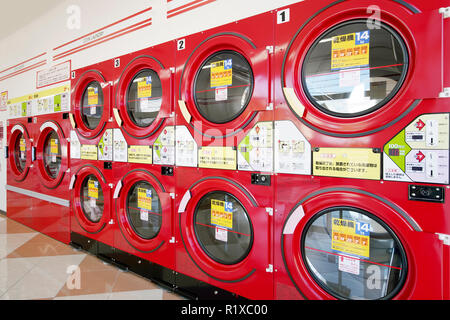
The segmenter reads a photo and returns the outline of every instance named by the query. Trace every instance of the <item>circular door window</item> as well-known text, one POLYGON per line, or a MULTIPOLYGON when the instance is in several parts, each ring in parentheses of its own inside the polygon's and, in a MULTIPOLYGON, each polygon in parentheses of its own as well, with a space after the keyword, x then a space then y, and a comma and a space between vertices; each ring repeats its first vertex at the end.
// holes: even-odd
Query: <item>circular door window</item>
POLYGON ((364 211, 352 208, 331 208, 319 214, 307 224, 302 237, 302 255, 308 270, 316 282, 328 293, 339 299, 387 299, 392 297, 402 288, 406 275, 407 264, 405 252, 398 238, 387 225, 374 216, 364 211))
POLYGON ((104 197, 100 183, 98 179, 93 175, 88 175, 83 181, 81 187, 81 196, 80 194, 82 211, 85 216, 90 222, 97 223, 101 220, 104 210, 104 197))
POLYGON ((27 159, 26 140, 23 134, 24 133, 19 133, 16 138, 15 140, 14 147, 14 161, 16 168, 19 172, 19 173, 23 173, 26 168, 27 159))
POLYGON ((310 48, 303 63, 302 76, 303 87, 309 100, 320 110, 331 115, 341 117, 355 117, 371 113, 386 104, 399 90, 406 76, 408 65, 408 56, 405 44, 396 31, 381 22, 374 29, 367 20, 355 20, 338 25, 321 36, 310 48))
POLYGON ((126 209, 129 223, 133 230, 140 238, 147 239, 152 239, 156 237, 160 231, 162 224, 162 209, 159 197, 156 191, 152 186, 152 185, 145 181, 140 181, 133 185, 130 189, 127 196, 126 209))
POLYGON ((202 198, 197 205, 194 215, 194 229, 197 240, 207 255, 215 261, 223 264, 230 265, 235 264, 243 260, 250 252, 253 242, 253 232, 250 219, 244 207, 235 197, 228 193, 218 191, 209 193, 202 198))
POLYGON ((148 127, 154 122, 158 115, 162 104, 162 86, 161 81, 158 75, 154 70, 147 69, 138 73, 133 79, 128 88, 126 97, 127 109, 128 114, 132 122, 139 127, 148 127))
POLYGON ((82 97, 81 110, 82 120, 84 124, 87 128, 92 130, 98 127, 101 121, 103 113, 104 107, 104 99, 103 92, 100 82, 94 81, 88 84, 83 93, 82 97))
POLYGON ((229 122, 237 118, 246 108, 250 101, 252 95, 254 84, 253 72, 249 63, 241 54, 233 51, 220 51, 207 58, 201 66, 196 76, 194 84, 194 99, 196 107, 202 116, 209 121, 218 124, 229 122))
POLYGON ((44 143, 44 147, 43 162, 45 171, 50 179, 55 179, 57 178, 61 168, 61 146, 59 138, 56 132, 52 130, 46 137, 44 143))

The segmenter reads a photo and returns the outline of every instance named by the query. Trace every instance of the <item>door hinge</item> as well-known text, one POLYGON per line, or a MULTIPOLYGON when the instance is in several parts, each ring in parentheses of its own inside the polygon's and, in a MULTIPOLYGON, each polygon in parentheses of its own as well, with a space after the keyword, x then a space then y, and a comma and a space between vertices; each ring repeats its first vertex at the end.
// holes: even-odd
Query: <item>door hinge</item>
POLYGON ((268 49, 269 54, 273 54, 274 50, 274 47, 272 46, 266 46, 267 51, 268 49))
POLYGON ((265 209, 269 216, 273 216, 273 208, 268 208, 270 207, 266 208, 265 209))
POLYGON ((443 93, 442 91, 439 95, 440 98, 449 98, 450 96, 450 87, 446 87, 448 88, 444 88, 443 93))
POLYGON ((170 238, 169 243, 175 243, 176 241, 175 242, 175 237, 171 237, 171 240, 170 238))
POLYGON ((176 70, 174 67, 170 67, 169 69, 172 74, 174 74, 176 70))
POLYGON ((111 225, 113 225, 114 224, 114 220, 112 219, 111 219, 108 224, 111 225))
POLYGON ((267 111, 272 111, 274 106, 273 103, 269 103, 269 104, 266 108, 267 111))
POLYGON ((266 272, 269 273, 273 273, 274 269, 272 264, 269 264, 268 268, 266 268, 266 272))
POLYGON ((109 183, 109 186, 112 190, 114 188, 114 184, 113 183, 109 183))
POLYGON ((445 234, 435 233, 439 236, 439 240, 443 241, 444 245, 450 246, 450 235, 445 234))
POLYGON ((449 18, 450 18, 450 7, 443 7, 439 9, 439 13, 443 14, 444 19, 449 18))
POLYGON ((172 199, 175 199, 175 193, 171 193, 169 194, 172 199))

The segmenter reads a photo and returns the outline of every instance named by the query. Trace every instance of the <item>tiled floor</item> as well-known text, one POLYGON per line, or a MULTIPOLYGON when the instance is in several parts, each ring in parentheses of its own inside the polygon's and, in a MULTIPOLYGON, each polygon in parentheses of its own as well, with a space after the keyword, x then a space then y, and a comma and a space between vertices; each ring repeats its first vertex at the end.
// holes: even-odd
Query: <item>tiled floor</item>
POLYGON ((172 293, 133 273, 123 271, 105 263, 90 255, 76 250, 64 244, 0 215, 0 300, 58 299, 107 300, 180 300, 185 299, 172 293))

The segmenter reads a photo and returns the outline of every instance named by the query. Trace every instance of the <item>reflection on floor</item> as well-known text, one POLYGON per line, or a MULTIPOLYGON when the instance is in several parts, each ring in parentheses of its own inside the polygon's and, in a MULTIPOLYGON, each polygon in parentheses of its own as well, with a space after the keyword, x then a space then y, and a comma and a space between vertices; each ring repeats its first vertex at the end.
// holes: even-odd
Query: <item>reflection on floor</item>
POLYGON ((79 251, 39 233, 5 217, 0 214, 0 300, 56 299, 108 300, 183 300, 184 298, 170 292, 135 274, 123 271, 105 263, 90 255, 79 251))

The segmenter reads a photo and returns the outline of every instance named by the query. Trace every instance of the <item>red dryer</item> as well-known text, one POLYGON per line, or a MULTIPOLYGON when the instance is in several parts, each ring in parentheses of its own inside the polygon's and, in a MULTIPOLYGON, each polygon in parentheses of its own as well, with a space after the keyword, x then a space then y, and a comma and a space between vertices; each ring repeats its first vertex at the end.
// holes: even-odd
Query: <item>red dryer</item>
POLYGON ((32 215, 33 199, 34 198, 27 194, 33 191, 36 180, 33 173, 33 144, 30 129, 32 118, 28 118, 8 119, 7 132, 6 134, 7 140, 7 195, 8 200, 7 205, 7 216, 12 219, 30 227, 33 227, 32 215))
POLYGON ((69 146, 70 128, 69 113, 61 110, 67 110, 70 102, 70 94, 67 86, 63 92, 53 96, 42 98, 48 100, 48 104, 52 106, 54 113, 35 116, 33 117, 31 129, 35 151, 34 173, 36 176, 36 182, 32 190, 36 192, 32 212, 33 218, 33 228, 38 231, 62 242, 68 244, 70 240, 70 192, 69 188, 70 178, 70 151, 69 146))
POLYGON ((257 16, 191 35, 178 40, 176 82, 178 108, 176 110, 176 238, 176 288, 192 293, 193 297, 210 299, 219 298, 231 298, 224 291, 240 297, 256 299, 273 299, 272 230, 273 187, 271 183, 273 167, 273 113, 271 71, 273 47, 273 13, 265 13, 257 16), (200 284, 191 279, 199 280, 212 286, 211 294, 200 284))
POLYGON ((115 60, 120 65, 115 74, 116 84, 114 98, 114 116, 118 127, 114 131, 114 176, 115 180, 114 201, 114 246, 117 250, 116 259, 134 271, 152 279, 172 286, 174 281, 175 258, 173 204, 175 193, 175 150, 174 89, 173 84, 175 65, 175 42, 172 41, 119 57, 115 60))
POLYGON ((72 126, 70 134, 71 150, 71 179, 70 183, 71 195, 71 244, 82 248, 94 254, 101 254, 101 243, 113 247, 113 226, 111 225, 113 208, 112 200, 113 186, 113 129, 115 124, 112 113, 113 100, 114 66, 114 60, 109 60, 73 71, 72 77, 71 112, 70 116, 72 126))
POLYGON ((444 1, 382 1, 374 2, 354 0, 302 2, 277 10, 275 61, 275 126, 276 220, 275 235, 275 295, 277 299, 449 299, 448 235, 450 231, 445 195, 449 180, 449 103, 442 80, 447 78, 443 72, 447 68, 443 53, 448 44, 443 34, 444 18, 439 9, 445 5, 444 1))

